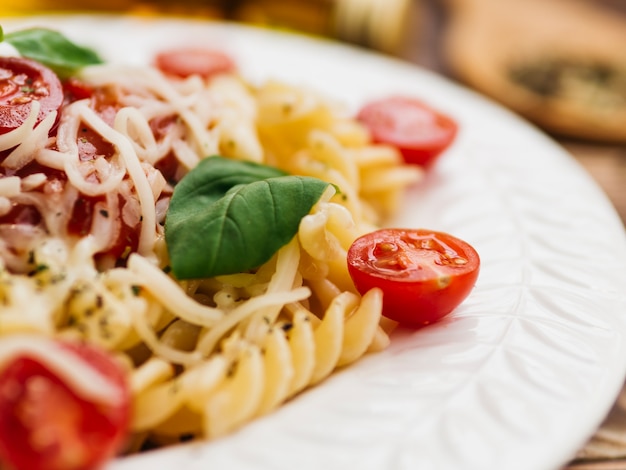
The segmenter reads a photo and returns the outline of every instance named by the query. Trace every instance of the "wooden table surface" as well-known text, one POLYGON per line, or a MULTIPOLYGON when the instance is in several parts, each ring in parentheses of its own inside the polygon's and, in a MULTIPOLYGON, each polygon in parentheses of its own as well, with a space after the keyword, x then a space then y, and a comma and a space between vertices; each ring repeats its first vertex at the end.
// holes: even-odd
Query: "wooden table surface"
POLYGON ((582 164, 596 181, 604 190, 612 202, 621 218, 622 222, 626 224, 626 146, 605 145, 576 142, 565 140, 558 141, 582 164))

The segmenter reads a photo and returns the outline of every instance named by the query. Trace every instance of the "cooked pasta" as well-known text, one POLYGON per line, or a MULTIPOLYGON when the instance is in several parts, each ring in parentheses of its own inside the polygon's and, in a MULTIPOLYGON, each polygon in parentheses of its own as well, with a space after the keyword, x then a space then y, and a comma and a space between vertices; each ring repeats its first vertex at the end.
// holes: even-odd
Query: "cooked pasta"
MULTIPOLYGON (((363 296, 357 294, 347 272, 346 253, 354 238, 377 227, 396 210, 401 193, 422 176, 420 168, 404 164, 395 148, 373 144, 364 128, 336 103, 310 90, 276 81, 253 85, 234 72, 205 79, 195 76, 184 79, 169 77, 150 67, 129 67, 109 64, 84 68, 79 78, 96 90, 95 98, 75 100, 61 108, 55 137, 47 137, 58 116, 51 114, 35 127, 39 104, 34 100, 29 117, 20 127, 0 136, 0 151, 6 152, 0 183, 0 336, 7 337, 25 332, 60 338, 77 338, 100 345, 115 354, 127 368, 133 397, 132 450, 193 438, 223 436, 256 417, 269 413, 308 387, 319 384, 334 371, 386 346, 389 340, 381 319, 382 293, 375 288, 363 296), (290 174, 314 177, 332 184, 301 222, 296 236, 260 267, 245 272, 181 281, 171 273, 163 227, 174 185, 203 160, 212 155, 269 165, 290 174), (42 219, 28 225, 6 222, 16 207, 34 211, 42 219)), ((89 374, 71 379, 88 389, 89 374)))

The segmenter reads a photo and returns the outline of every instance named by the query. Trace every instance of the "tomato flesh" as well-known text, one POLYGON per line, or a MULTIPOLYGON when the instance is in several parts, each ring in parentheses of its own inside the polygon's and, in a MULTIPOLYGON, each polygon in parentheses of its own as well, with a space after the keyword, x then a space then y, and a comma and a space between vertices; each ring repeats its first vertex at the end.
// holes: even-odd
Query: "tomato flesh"
POLYGON ((26 356, 21 356, 12 361, 0 374, 0 461, 5 462, 17 470, 85 470, 95 468, 115 455, 123 443, 128 431, 130 416, 130 395, 125 377, 119 366, 105 353, 86 344, 66 344, 61 346, 77 354, 121 391, 119 403, 105 405, 86 401, 80 397, 63 381, 36 359, 26 356))
POLYGON ((390 144, 398 149, 407 163, 428 167, 432 165, 444 150, 448 148, 453 141, 457 133, 458 127, 454 120, 418 100, 405 97, 390 97, 368 103, 357 113, 357 119, 367 127, 375 143, 390 144))
POLYGON ((202 48, 185 47, 181 48, 163 51, 159 53, 155 56, 155 66, 163 72, 167 74, 183 78, 193 75, 198 75, 204 78, 208 78, 221 73, 231 72, 236 69, 235 64, 231 58, 226 54, 217 50, 202 48))
MULTIPOLYGON (((139 243, 139 233, 140 229, 139 225, 132 227, 126 224, 122 218, 119 219, 119 229, 116 236, 108 247, 102 252, 96 254, 96 260, 109 257, 117 260, 116 265, 123 266, 129 254, 136 251, 139 243)), ((99 216, 95 212, 95 205, 105 199, 104 197, 96 197, 80 196, 76 201, 68 225, 68 233, 81 237, 88 235, 91 231, 93 221, 94 217, 99 216)), ((118 198, 120 210, 124 208, 125 201, 120 195, 118 198)))
POLYGON ((394 228, 375 231, 358 238, 351 246, 348 252, 348 270, 357 290, 362 294, 376 287, 383 291, 383 315, 404 325, 417 327, 436 322, 453 311, 469 294, 473 288, 478 276, 480 264, 479 255, 471 245, 449 234, 421 229, 403 229, 394 228))
POLYGON ((41 122, 50 112, 59 110, 64 98, 62 86, 56 74, 50 69, 35 61, 19 57, 0 57, 0 136, 22 125, 29 115, 33 101, 39 101, 40 109, 36 122, 41 122))
POLYGON ((65 103, 68 104, 78 100, 86 99, 91 97, 93 93, 93 88, 87 84, 74 77, 71 77, 63 82, 63 88, 65 100, 65 103))

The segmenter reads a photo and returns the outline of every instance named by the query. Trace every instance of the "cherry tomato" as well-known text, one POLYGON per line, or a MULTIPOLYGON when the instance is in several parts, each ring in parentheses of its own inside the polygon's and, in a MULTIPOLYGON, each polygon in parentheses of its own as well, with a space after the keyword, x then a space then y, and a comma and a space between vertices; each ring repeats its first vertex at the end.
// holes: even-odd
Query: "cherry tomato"
POLYGON ((27 225, 36 226, 41 223, 42 217, 38 210, 34 206, 15 203, 13 203, 11 209, 4 215, 0 216, 0 225, 6 225, 10 224, 17 225, 27 225))
MULTIPOLYGON (((108 246, 103 251, 96 254, 96 259, 102 259, 108 257, 115 259, 119 265, 124 265, 129 254, 136 251, 138 246, 140 228, 139 224, 133 227, 126 224, 121 217, 117 222, 118 226, 116 235, 108 246)), ((99 214, 95 214, 95 204, 104 200, 104 197, 92 197, 81 195, 76 201, 68 225, 68 232, 79 237, 83 237, 90 233, 92 226, 93 218, 99 214)), ((125 201, 121 195, 118 199, 120 210, 124 207, 125 201)))
POLYGON ((50 112, 58 110, 63 101, 62 85, 54 72, 37 62, 29 59, 17 57, 0 57, 0 136, 22 125, 30 113, 32 101, 38 101, 41 106, 37 119, 37 123, 43 120, 50 112))
POLYGON ((457 134, 458 126, 454 120, 416 99, 403 97, 391 97, 368 103, 357 113, 357 119, 368 128, 374 142, 387 144, 397 147, 407 163, 430 167, 441 153, 451 144, 457 134))
POLYGON ((68 104, 78 100, 86 99, 91 97, 93 93, 93 88, 87 84, 78 79, 74 77, 71 77, 63 82, 63 89, 66 103, 68 104))
POLYGON ((91 106, 106 123, 113 127, 116 114, 123 106, 120 101, 121 97, 119 88, 114 87, 99 87, 92 90, 90 107, 91 106))
POLYGON ((99 133, 94 131, 89 127, 84 125, 79 128, 78 138, 77 142, 79 158, 82 161, 92 161, 101 156, 109 157, 115 154, 115 147, 109 142, 104 139, 99 133))
POLYGON ((130 394, 124 373, 108 354, 93 346, 81 343, 54 343, 76 355, 120 392, 117 402, 104 404, 91 402, 81 397, 66 383, 37 358, 24 354, 14 359, 0 373, 0 460, 16 470, 84 470, 96 468, 118 452, 127 435, 130 417, 130 394))
POLYGON ((362 294, 377 286, 383 293, 383 315, 404 325, 418 327, 437 321, 454 310, 469 294, 473 288, 479 273, 480 259, 474 248, 467 243, 446 233, 432 231, 421 229, 407 229, 391 228, 371 232, 357 239, 348 250, 348 270, 358 291, 362 294))
MULTIPOLYGON (((164 178, 173 185, 174 185, 180 177, 179 172, 182 167, 178 159, 171 150, 168 154, 155 163, 155 168, 160 171, 164 178)), ((158 117, 150 121, 150 127, 157 142, 162 141, 171 131, 175 124, 177 119, 175 115, 169 115, 171 116, 158 117)))
POLYGON ((155 58, 155 64, 158 69, 167 74, 185 78, 191 75, 197 74, 205 78, 209 78, 217 74, 234 71, 236 67, 232 59, 226 54, 220 51, 211 49, 186 47, 182 48, 169 50, 158 53, 155 58))

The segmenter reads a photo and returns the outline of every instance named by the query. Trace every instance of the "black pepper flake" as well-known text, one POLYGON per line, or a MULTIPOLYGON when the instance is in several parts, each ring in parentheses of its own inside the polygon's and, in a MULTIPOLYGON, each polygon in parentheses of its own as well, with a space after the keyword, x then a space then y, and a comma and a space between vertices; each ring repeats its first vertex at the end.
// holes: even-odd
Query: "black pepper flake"
POLYGON ((50 283, 52 284, 56 284, 61 282, 65 280, 66 278, 67 277, 65 272, 63 272, 55 275, 50 278, 50 283))
POLYGON ((109 214, 107 210, 103 209, 102 209, 99 211, 100 213, 103 217, 108 218, 109 214))
POLYGON ((104 316, 100 317, 98 321, 98 325, 100 329, 99 332, 102 338, 106 339, 110 339, 113 336, 111 331, 109 328, 109 322, 108 318, 105 314, 104 316))
POLYGON ((42 272, 43 272, 49 269, 49 266, 45 264, 41 263, 35 266, 34 270, 28 273, 29 276, 34 276, 39 273, 42 272))
POLYGON ((238 363, 237 362, 230 364, 230 365, 226 373, 226 377, 230 378, 233 377, 237 369, 238 363))

